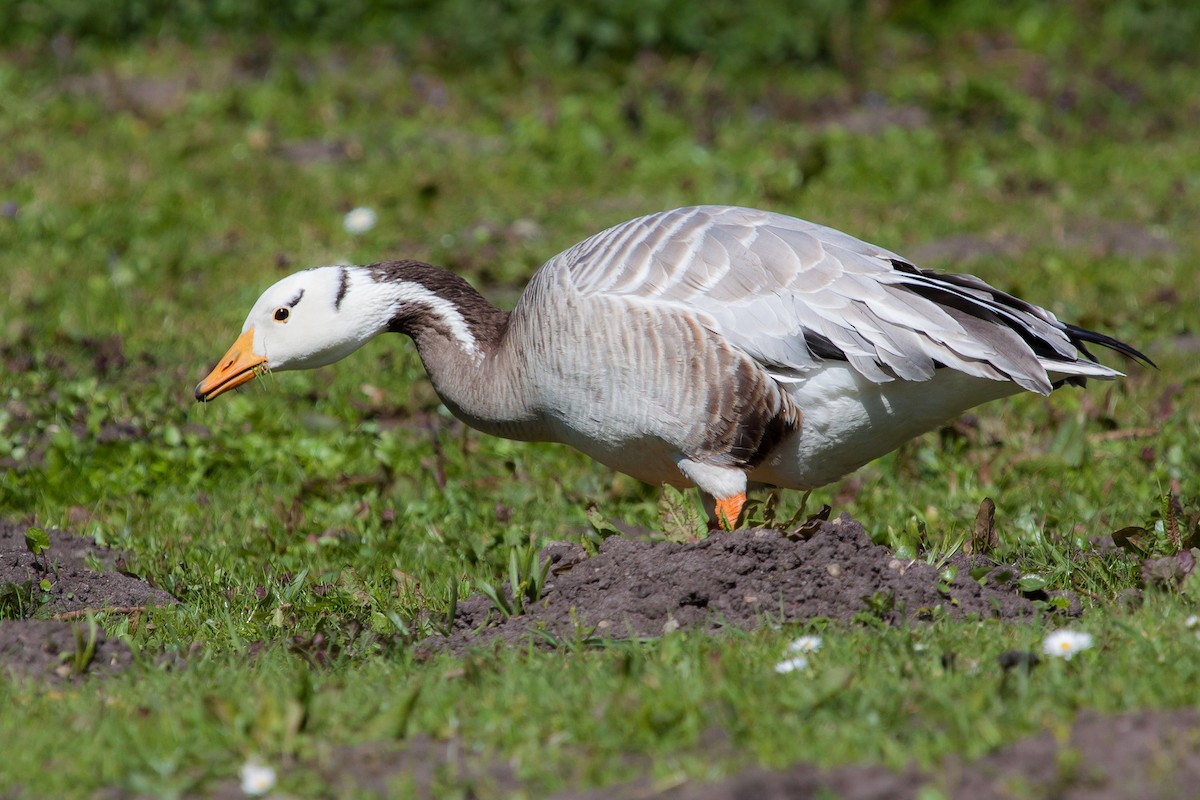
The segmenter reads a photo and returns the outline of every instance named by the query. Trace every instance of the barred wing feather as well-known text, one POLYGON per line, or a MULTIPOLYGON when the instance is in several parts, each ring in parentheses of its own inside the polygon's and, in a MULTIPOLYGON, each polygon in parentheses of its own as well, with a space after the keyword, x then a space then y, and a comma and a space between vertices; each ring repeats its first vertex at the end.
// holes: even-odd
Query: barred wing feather
MULTIPOLYGON (((799 379, 829 358, 840 358, 875 383, 929 380, 939 365, 981 378, 1010 381, 1045 395, 1065 376, 1116 377, 1122 373, 1091 361, 1082 341, 1092 341, 1112 347, 1114 340, 1060 323, 1051 312, 1000 291, 973 276, 937 274, 918 269, 898 255, 830 228, 780 214, 743 208, 710 206, 680 209, 631 220, 583 241, 555 259, 555 266, 568 269, 579 294, 626 298, 631 303, 663 304, 686 309, 726 341, 752 357, 783 381, 799 379)), ((1140 353, 1118 346, 1125 354, 1143 358, 1140 353)))

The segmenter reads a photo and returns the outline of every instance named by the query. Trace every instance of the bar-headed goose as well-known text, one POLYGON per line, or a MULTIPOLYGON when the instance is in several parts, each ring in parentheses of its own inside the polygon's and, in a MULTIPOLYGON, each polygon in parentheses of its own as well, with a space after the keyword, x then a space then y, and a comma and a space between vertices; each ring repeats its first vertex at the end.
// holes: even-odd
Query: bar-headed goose
POLYGON ((266 290, 253 307, 235 344, 194 391, 205 402, 265 372, 318 367, 340 360, 382 332, 411 335, 438 395, 455 415, 474 428, 506 438, 565 442, 607 465, 646 482, 699 487, 714 520, 736 524, 749 485, 806 489, 829 483, 973 406, 1025 390, 1046 394, 1061 384, 1123 375, 1095 361, 1085 344, 1096 343, 1150 364, 1148 358, 1122 341, 1058 321, 1051 312, 994 288, 974 276, 927 272, 895 254, 828 227, 764 210, 708 206, 674 210, 634 219, 593 236, 556 256, 539 269, 510 313, 494 307, 464 280, 442 269, 413 261, 313 268, 291 275, 266 290))

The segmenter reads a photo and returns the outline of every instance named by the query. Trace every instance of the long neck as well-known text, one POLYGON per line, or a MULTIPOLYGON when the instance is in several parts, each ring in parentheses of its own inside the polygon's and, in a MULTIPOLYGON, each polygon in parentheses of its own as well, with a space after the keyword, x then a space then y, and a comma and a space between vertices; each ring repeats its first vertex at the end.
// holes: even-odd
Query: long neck
POLYGON ((391 261, 365 267, 379 290, 391 298, 395 309, 386 330, 407 334, 413 339, 435 390, 453 413, 469 425, 488 432, 514 438, 537 438, 529 433, 535 414, 525 399, 530 395, 521 384, 522 376, 505 346, 510 314, 494 306, 463 279, 443 269, 416 261, 391 261))

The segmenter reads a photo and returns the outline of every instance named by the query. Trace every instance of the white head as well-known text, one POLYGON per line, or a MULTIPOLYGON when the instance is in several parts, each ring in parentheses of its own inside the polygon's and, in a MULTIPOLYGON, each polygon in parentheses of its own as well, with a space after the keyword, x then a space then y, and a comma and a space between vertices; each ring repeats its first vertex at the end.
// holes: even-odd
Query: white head
POLYGON ((357 267, 329 266, 305 270, 286 277, 266 290, 252 308, 242 328, 242 334, 208 377, 196 387, 196 399, 209 400, 268 370, 275 371, 314 368, 332 363, 346 356, 386 329, 397 307, 386 287, 377 284, 368 272, 357 267))
POLYGON ((415 335, 435 327, 471 359, 481 358, 481 350, 459 304, 464 302, 493 310, 466 282, 432 266, 410 262, 383 262, 369 267, 333 266, 314 268, 288 276, 266 290, 254 305, 237 340, 212 371, 194 390, 197 400, 208 401, 264 372, 321 367, 343 358, 397 322, 398 329, 415 335))

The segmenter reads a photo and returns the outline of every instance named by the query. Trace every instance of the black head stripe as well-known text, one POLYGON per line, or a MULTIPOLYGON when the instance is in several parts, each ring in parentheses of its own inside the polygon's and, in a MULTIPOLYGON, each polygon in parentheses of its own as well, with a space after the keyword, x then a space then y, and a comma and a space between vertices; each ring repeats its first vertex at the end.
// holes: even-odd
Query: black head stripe
POLYGON ((341 267, 339 275, 339 284, 337 293, 335 297, 335 310, 340 310, 340 306, 348 291, 349 287, 349 272, 345 267, 341 267))
POLYGON ((299 303, 303 296, 305 291, 304 289, 301 289, 294 299, 286 304, 289 308, 293 308, 299 303))

